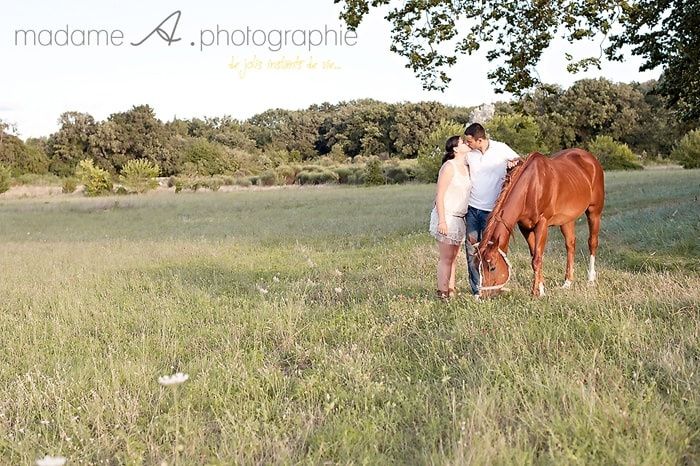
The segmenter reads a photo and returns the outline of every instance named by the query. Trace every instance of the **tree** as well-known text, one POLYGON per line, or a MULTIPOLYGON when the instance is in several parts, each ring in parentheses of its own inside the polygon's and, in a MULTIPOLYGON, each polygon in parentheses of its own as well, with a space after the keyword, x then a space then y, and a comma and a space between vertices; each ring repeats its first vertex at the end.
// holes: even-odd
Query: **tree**
MULTIPOLYGON (((663 67, 664 75, 660 89, 671 98, 668 103, 678 105, 684 118, 699 118, 700 111, 700 2, 687 0, 583 0, 521 2, 448 0, 333 0, 343 6, 340 17, 350 29, 356 28, 371 9, 389 6, 389 11, 384 18, 392 24, 390 50, 406 58, 407 64, 421 80, 425 89, 445 90, 450 80, 446 70, 455 64, 459 55, 475 53, 483 46, 488 47, 486 57, 495 66, 487 75, 496 86, 496 91, 519 94, 540 84, 534 68, 555 37, 560 37, 570 42, 607 36, 616 24, 621 26, 623 33, 611 36, 605 51, 608 58, 622 61, 621 48, 632 44, 634 53, 646 59, 641 70, 663 67)), ((567 52, 568 70, 574 72, 593 66, 600 66, 602 56, 584 58, 576 62, 567 52)))
POLYGON ((445 146, 447 139, 453 136, 463 134, 464 130, 464 126, 454 121, 443 121, 438 124, 430 134, 419 150, 418 161, 418 170, 417 179, 424 182, 433 183, 437 181, 440 168, 442 163, 442 159, 445 152, 445 146))
POLYGON ((444 105, 436 102, 422 102, 417 104, 407 103, 398 105, 393 115, 393 119, 389 133, 392 143, 393 152, 398 153, 400 158, 416 158, 422 145, 429 139, 431 133, 440 122, 446 119, 447 113, 444 105))
POLYGON ((549 150, 543 142, 541 136, 540 129, 533 117, 516 114, 507 114, 505 115, 496 115, 486 123, 486 129, 490 137, 498 141, 504 142, 520 155, 524 155, 536 151, 545 153, 549 150))
POLYGON ((688 169, 693 168, 700 168, 700 128, 689 132, 685 135, 674 149, 671 155, 671 158, 679 162, 683 167, 688 169))
POLYGON ((12 135, 6 135, 0 147, 0 163, 9 168, 14 176, 30 173, 39 174, 47 173, 49 164, 48 158, 43 150, 38 146, 34 144, 25 143, 17 137, 12 135))
POLYGON ((654 155, 661 153, 667 154, 672 144, 669 140, 676 132, 674 122, 668 118, 669 112, 663 108, 663 99, 659 101, 648 94, 648 85, 643 87, 635 84, 615 83, 605 79, 586 79, 577 81, 566 91, 557 86, 542 85, 522 97, 513 105, 518 111, 535 119, 541 129, 543 143, 553 151, 567 147, 582 146, 598 135, 606 135, 631 146, 640 153, 644 151, 654 155))
POLYGON ((72 175, 79 161, 88 157, 90 153, 90 137, 96 133, 96 124, 94 118, 86 113, 70 111, 62 114, 59 118, 60 129, 49 137, 47 145, 50 162, 49 169, 52 173, 62 176, 68 176, 72 175))
POLYGON ((0 146, 3 143, 5 136, 17 133, 17 129, 15 124, 0 119, 0 146))
POLYGON ((689 0, 637 0, 630 3, 624 2, 622 21, 625 27, 622 33, 612 37, 612 43, 608 50, 608 54, 612 59, 623 60, 619 50, 626 45, 633 46, 632 53, 646 59, 640 70, 650 70, 662 66, 663 71, 658 88, 659 92, 668 98, 668 104, 678 110, 680 118, 700 125, 700 2, 689 0))
POLYGON ((93 132, 90 141, 91 154, 99 166, 113 172, 120 172, 126 161, 134 159, 147 159, 160 166, 164 177, 177 173, 179 166, 177 155, 170 145, 173 134, 160 120, 156 118, 154 110, 148 105, 138 105, 125 112, 114 113, 105 121, 100 123, 93 132))
POLYGON ((299 151, 304 159, 310 159, 317 155, 316 147, 318 138, 318 129, 321 122, 321 116, 316 112, 306 110, 298 111, 293 111, 281 109, 271 109, 250 118, 245 126, 248 137, 256 141, 257 147, 266 150, 276 150, 299 151))
POLYGON ((657 92, 657 81, 653 80, 643 83, 633 83, 632 86, 644 95, 644 105, 639 111, 643 116, 637 125, 627 134, 621 140, 629 145, 635 152, 647 158, 666 157, 670 154, 674 145, 694 126, 689 122, 679 122, 675 112, 668 109, 669 105, 668 98, 657 92))

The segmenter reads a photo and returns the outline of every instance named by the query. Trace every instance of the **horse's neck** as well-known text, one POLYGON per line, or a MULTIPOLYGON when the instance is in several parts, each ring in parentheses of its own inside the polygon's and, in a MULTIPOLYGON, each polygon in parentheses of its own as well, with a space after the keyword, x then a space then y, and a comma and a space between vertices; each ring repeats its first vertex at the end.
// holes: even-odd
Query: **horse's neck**
POLYGON ((511 235, 511 231, 507 229, 505 225, 501 224, 494 232, 495 243, 497 242, 499 249, 503 251, 503 252, 507 252, 509 247, 509 243, 511 235))
POLYGON ((528 171, 521 174, 519 178, 515 181, 501 207, 501 217, 511 233, 520 221, 526 218, 532 214, 530 207, 534 207, 535 200, 531 199, 532 195, 531 188, 533 186, 532 179, 532 173, 528 171))

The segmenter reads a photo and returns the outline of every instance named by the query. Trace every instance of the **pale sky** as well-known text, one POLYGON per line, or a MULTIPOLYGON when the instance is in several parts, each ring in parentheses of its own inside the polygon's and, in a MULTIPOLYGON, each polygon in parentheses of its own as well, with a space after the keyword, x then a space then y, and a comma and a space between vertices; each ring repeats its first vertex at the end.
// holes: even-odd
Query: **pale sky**
MULTIPOLYGON (((420 80, 404 67, 404 58, 390 52, 390 27, 377 10, 358 27, 356 45, 320 45, 309 50, 289 44, 276 52, 252 44, 237 46, 223 44, 200 47, 201 38, 208 42, 212 35, 201 30, 250 30, 344 29, 338 17, 341 8, 330 0, 283 1, 277 0, 184 2, 180 1, 88 0, 25 1, 0 0, 0 55, 3 65, 0 74, 0 119, 15 123, 22 138, 48 135, 58 129, 57 120, 61 113, 71 110, 90 113, 97 121, 140 104, 151 104, 160 119, 231 115, 243 119, 271 108, 301 109, 313 104, 368 98, 389 102, 437 100, 446 104, 469 106, 510 98, 495 93, 486 76, 491 67, 482 54, 462 57, 449 73, 453 80, 445 93, 423 91, 420 80), (119 30, 124 34, 120 46, 15 46, 15 30, 65 30, 67 25, 69 34, 76 30, 107 29, 119 41, 119 30), (140 41, 176 9, 182 12, 174 37, 182 40, 169 45, 155 34, 139 47, 129 45, 140 41), (268 61, 297 61, 303 69, 272 69, 268 61), (247 62, 253 65, 258 60, 259 69, 251 68, 244 75, 239 71, 247 62), (336 69, 322 69, 325 61, 333 62, 336 69), (305 69, 309 62, 317 63, 317 69, 305 69), (238 69, 229 68, 231 61, 240 63, 238 69)), ((598 76, 621 82, 642 81, 659 78, 660 70, 639 73, 640 58, 630 56, 623 63, 605 62, 602 69, 571 76, 565 69, 564 48, 578 58, 598 53, 599 43, 582 44, 573 49, 565 41, 553 45, 537 68, 542 81, 567 87, 580 78, 598 76)), ((174 16, 163 28, 170 33, 175 20, 174 16)), ((46 43, 48 32, 38 38, 46 43)), ((65 32, 54 37, 62 42, 65 32)))

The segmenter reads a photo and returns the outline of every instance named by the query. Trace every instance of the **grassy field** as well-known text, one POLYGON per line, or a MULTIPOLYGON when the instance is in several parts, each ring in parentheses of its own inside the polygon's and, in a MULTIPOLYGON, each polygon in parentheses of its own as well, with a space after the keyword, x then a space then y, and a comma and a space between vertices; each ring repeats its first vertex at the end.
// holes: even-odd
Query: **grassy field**
MULTIPOLYGON (((466 464, 699 464, 700 452, 700 171, 668 171, 607 174, 607 200, 598 258, 599 286, 585 286, 586 227, 580 222, 575 285, 570 291, 557 288, 564 276, 564 250, 560 233, 552 231, 544 262, 548 296, 533 300, 528 294, 531 273, 525 242, 518 236, 511 244, 516 275, 511 294, 478 304, 464 295, 446 305, 433 299, 437 248, 426 231, 434 186, 416 185, 370 188, 320 188, 99 198, 62 197, 0 201, 0 350, 0 464, 29 464, 46 454, 65 456, 71 464, 466 464), (175 389, 159 385, 157 377, 182 371, 191 377, 175 389)), ((463 256, 457 286, 467 288, 463 256)))

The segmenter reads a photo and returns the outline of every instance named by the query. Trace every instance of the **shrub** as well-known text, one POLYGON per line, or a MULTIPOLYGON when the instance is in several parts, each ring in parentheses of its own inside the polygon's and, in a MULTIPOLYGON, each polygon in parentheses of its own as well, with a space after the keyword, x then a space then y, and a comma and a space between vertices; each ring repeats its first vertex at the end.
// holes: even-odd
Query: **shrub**
POLYGON ((412 181, 416 180, 418 173, 418 163, 417 159, 407 159, 399 161, 399 164, 406 172, 408 179, 407 181, 412 181))
POLYGON ((249 178, 235 178, 233 184, 233 185, 243 187, 250 187, 252 184, 249 178))
POLYGON ((334 168, 333 171, 338 177, 338 182, 342 184, 352 184, 359 185, 364 184, 365 180, 365 166, 353 164, 354 165, 346 165, 334 168))
POLYGON ((374 185, 378 185, 385 184, 386 180, 383 174, 381 162, 378 157, 372 157, 367 163, 365 169, 365 177, 364 184, 369 186, 374 185))
POLYGON ((289 185, 294 183, 296 178, 297 171, 293 167, 289 165, 281 165, 276 168, 276 173, 278 180, 281 184, 289 185))
POLYGON ((418 157, 418 163, 416 177, 419 181, 433 183, 437 181, 446 142, 450 137, 463 134, 464 130, 463 126, 453 121, 442 121, 428 137, 425 143, 419 148, 418 157))
POLYGON ((601 136, 596 137, 588 143, 588 150, 596 156, 605 170, 622 170, 639 169, 643 168, 632 151, 626 144, 615 142, 611 136, 601 136))
POLYGON ((297 181, 302 185, 311 184, 315 185, 329 183, 334 183, 338 182, 338 175, 334 172, 327 170, 312 169, 307 171, 303 170, 297 176, 297 181))
POLYGON ((210 190, 215 192, 219 190, 223 184, 221 180, 217 177, 213 177, 211 178, 199 180, 200 186, 210 189, 210 190))
POLYGON ((154 162, 144 159, 132 159, 127 162, 122 169, 120 178, 125 187, 134 192, 141 193, 147 192, 148 190, 155 189, 158 185, 156 178, 160 171, 158 165, 154 162))
POLYGON ((128 190, 123 186, 119 186, 115 191, 116 194, 119 195, 126 195, 130 194, 128 190))
POLYGON ((77 181, 74 177, 70 177, 65 179, 62 185, 62 192, 66 194, 70 194, 74 192, 77 188, 77 181))
POLYGON ((184 180, 178 178, 174 180, 175 193, 179 193, 184 189, 185 185, 185 184, 184 180))
POLYGON ((352 163, 355 164, 366 164, 366 163, 369 159, 369 157, 368 156, 358 155, 352 158, 352 163))
POLYGON ((409 174, 406 168, 398 164, 390 164, 384 168, 384 175, 388 183, 398 184, 406 182, 410 179, 409 174))
POLYGON ((337 163, 343 163, 347 160, 347 156, 344 149, 343 144, 337 143, 332 146, 331 151, 327 155, 331 160, 337 163))
POLYGON ((686 169, 696 168, 700 168, 700 128, 687 133, 675 147, 671 154, 671 158, 679 163, 686 169))
POLYGON ((93 161, 90 159, 86 159, 79 162, 76 172, 76 176, 80 179, 83 184, 86 195, 91 196, 96 196, 106 194, 111 192, 113 186, 110 174, 105 170, 95 166, 93 161))
POLYGON ((236 180, 237 178, 233 176, 227 176, 223 175, 221 176, 217 176, 216 178, 220 181, 222 186, 231 186, 236 184, 236 180))
POLYGON ((238 167, 234 160, 234 156, 232 151, 222 144, 211 142, 204 138, 197 138, 191 140, 186 143, 183 151, 184 161, 184 171, 193 175, 211 175, 224 173, 228 171, 235 171, 238 167))
POLYGON ((332 167, 336 165, 337 163, 334 159, 328 156, 324 156, 317 160, 317 163, 324 167, 332 167))
POLYGON ((366 177, 364 168, 354 167, 352 175, 348 179, 348 184, 363 185, 365 182, 366 177))
POLYGON ((189 190, 196 191, 202 188, 206 188, 212 191, 218 191, 223 184, 223 180, 219 177, 198 177, 175 177, 173 183, 175 187, 175 192, 178 193, 184 190, 189 190))
POLYGON ((291 163, 296 162, 300 162, 303 160, 303 156, 299 150, 293 149, 295 150, 291 150, 288 156, 288 161, 291 163))
POLYGON ((176 178, 177 177, 171 176, 168 178, 167 187, 169 187, 170 188, 175 186, 176 178))
POLYGON ((10 186, 11 177, 11 173, 10 169, 3 165, 0 165, 0 193, 3 193, 9 190, 10 186))
POLYGON ((274 186, 277 182, 277 176, 274 170, 267 170, 260 174, 259 179, 259 184, 263 186, 274 186))
POLYGON ((349 179, 353 173, 353 171, 351 168, 343 166, 344 167, 338 167, 332 170, 337 174, 338 178, 338 182, 341 184, 347 184, 349 181, 349 179))

